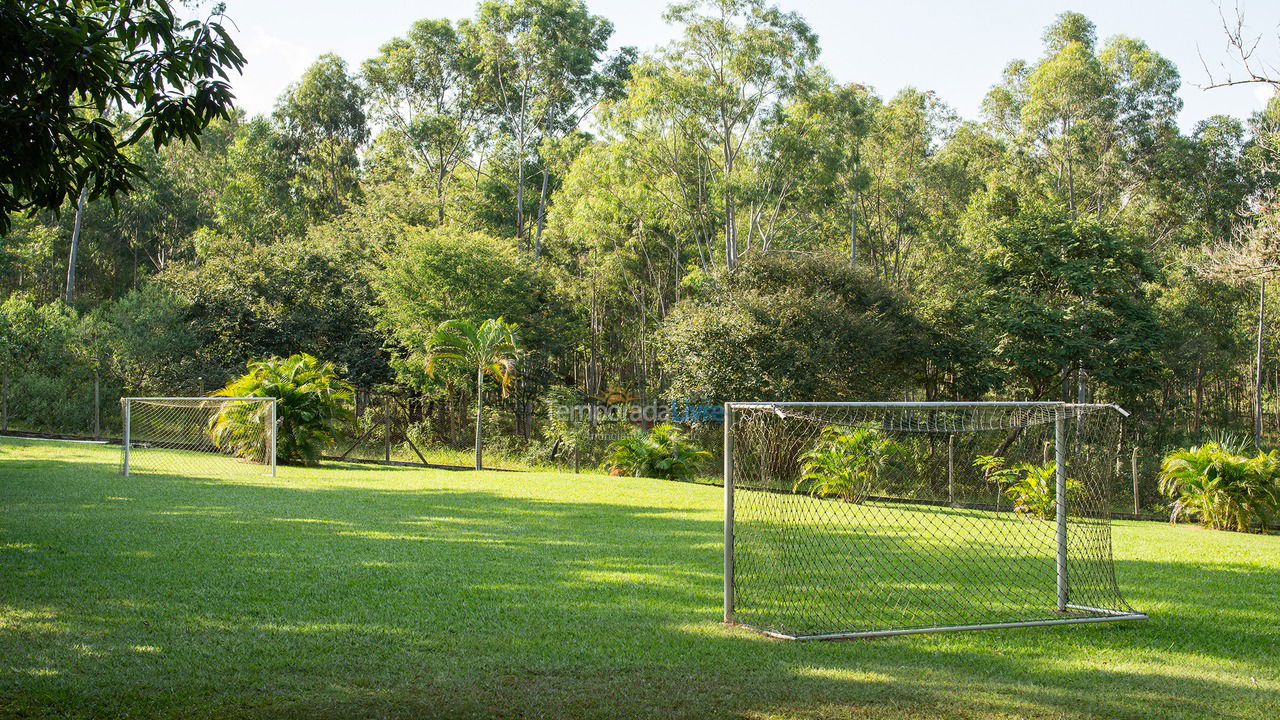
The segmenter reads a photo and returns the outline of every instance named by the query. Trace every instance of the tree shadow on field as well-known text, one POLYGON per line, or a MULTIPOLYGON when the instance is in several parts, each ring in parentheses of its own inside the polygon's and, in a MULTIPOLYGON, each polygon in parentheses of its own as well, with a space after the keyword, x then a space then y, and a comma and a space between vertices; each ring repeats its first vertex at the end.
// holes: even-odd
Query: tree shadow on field
MULTIPOLYGON (((169 476, 128 479, 76 460, 43 459, 14 472, 0 464, 0 657, 0 715, 314 717, 943 717, 988 714, 1087 717, 1270 717, 1280 701, 1269 653, 1273 651, 1275 581, 1244 585, 1240 577, 1259 568, 1147 562, 1121 563, 1119 575, 1143 581, 1135 604, 1160 599, 1162 612, 1143 624, 1063 627, 835 643, 789 643, 721 625, 719 489, 679 487, 698 507, 661 507, 666 487, 645 481, 502 475, 503 493, 475 487, 404 489, 209 482, 169 476), (595 482, 628 502, 569 502, 548 497, 595 482)), ((424 471, 392 468, 410 480, 424 471)))

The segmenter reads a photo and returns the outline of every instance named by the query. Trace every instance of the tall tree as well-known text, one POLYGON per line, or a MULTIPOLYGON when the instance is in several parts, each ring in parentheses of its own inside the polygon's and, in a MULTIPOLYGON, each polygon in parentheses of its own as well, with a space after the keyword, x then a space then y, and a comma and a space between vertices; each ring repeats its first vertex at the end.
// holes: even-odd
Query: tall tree
POLYGON ((682 34, 639 79, 643 87, 633 88, 638 102, 672 106, 698 126, 698 148, 713 176, 713 190, 721 197, 721 223, 726 267, 734 269, 740 256, 738 218, 738 186, 742 182, 740 160, 748 143, 755 142, 762 122, 777 103, 789 98, 818 54, 817 39, 797 13, 785 13, 761 0, 702 0, 671 5, 664 18, 682 26, 682 34))
POLYGON ((380 122, 430 179, 435 192, 438 224, 445 223, 447 194, 454 170, 467 159, 475 140, 482 109, 477 99, 477 60, 465 40, 448 20, 423 20, 414 24, 405 37, 393 39, 380 49, 379 55, 365 62, 362 72, 374 118, 380 122))
MULTIPOLYGON (((603 17, 590 14, 583 0, 486 0, 479 7, 476 19, 460 26, 477 61, 482 101, 496 119, 496 129, 510 141, 514 168, 515 236, 538 255, 547 199, 548 175, 545 164, 535 157, 540 145, 575 128, 621 69, 616 62, 609 68, 598 67, 614 27, 603 17), (543 184, 533 221, 535 237, 530 245, 526 201, 529 163, 538 163, 543 184)), ((630 51, 624 51, 622 57, 630 58, 630 51)))
POLYGON ((309 68, 300 80, 286 89, 279 101, 273 115, 292 144, 295 155, 293 186, 312 219, 323 219, 339 213, 346 207, 349 198, 359 192, 359 150, 369 136, 362 88, 348 72, 345 61, 333 54, 324 54, 309 68))
POLYGON ((1058 186, 1065 184, 1067 204, 1072 220, 1078 217, 1076 171, 1081 161, 1090 159, 1082 153, 1099 132, 1097 127, 1113 110, 1105 73, 1094 52, 1095 32, 1093 24, 1082 15, 1068 12, 1062 14, 1045 32, 1046 56, 1028 75, 1025 88, 1026 100, 1021 113, 1023 128, 1048 154, 1060 168, 1058 186))

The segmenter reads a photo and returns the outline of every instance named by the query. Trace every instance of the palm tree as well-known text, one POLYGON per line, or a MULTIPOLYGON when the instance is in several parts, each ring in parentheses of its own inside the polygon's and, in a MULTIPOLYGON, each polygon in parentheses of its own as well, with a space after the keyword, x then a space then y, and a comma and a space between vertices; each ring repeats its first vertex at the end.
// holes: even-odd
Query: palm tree
POLYGON ((486 374, 498 382, 504 398, 514 377, 515 356, 518 352, 517 326, 500 318, 486 320, 478 326, 469 320, 459 319, 442 322, 428 339, 426 371, 432 377, 438 362, 467 368, 476 368, 476 395, 475 469, 482 470, 482 440, 483 382, 486 374))
POLYGON ((817 444, 802 456, 801 478, 794 485, 793 492, 797 492, 804 483, 809 483, 809 492, 819 497, 837 495, 845 502, 861 504, 873 489, 880 473, 895 457, 903 452, 903 448, 873 425, 866 424, 850 427, 832 425, 824 428, 817 444))

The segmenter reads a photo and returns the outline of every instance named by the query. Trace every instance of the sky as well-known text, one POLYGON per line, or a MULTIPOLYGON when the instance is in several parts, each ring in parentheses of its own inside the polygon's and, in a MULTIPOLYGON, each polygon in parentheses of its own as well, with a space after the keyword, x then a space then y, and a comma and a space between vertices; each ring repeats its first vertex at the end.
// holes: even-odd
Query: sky
MULTIPOLYGON (((1040 55, 1042 30, 1063 10, 1085 13, 1096 25, 1100 41, 1117 33, 1139 38, 1177 64, 1182 77, 1180 125, 1189 132, 1197 122, 1218 113, 1244 118, 1263 107, 1271 89, 1263 84, 1205 90, 1210 81, 1205 65, 1218 76, 1240 71, 1230 55, 1216 0, 1093 0, 1070 2, 1051 0, 899 0, 895 2, 835 0, 773 0, 783 10, 799 12, 817 33, 822 51, 821 61, 838 81, 871 85, 886 99, 908 85, 935 92, 965 119, 978 119, 982 99, 1011 58, 1034 60, 1040 55)), ((232 81, 239 103, 250 115, 270 112, 278 95, 322 53, 336 52, 355 70, 387 40, 403 33, 418 19, 447 17, 455 20, 473 15, 475 3, 470 0, 340 0, 225 0, 235 39, 250 61, 243 74, 232 81)), ((644 0, 587 0, 588 8, 614 22, 613 47, 632 45, 645 52, 672 41, 677 30, 661 20, 665 2, 644 0)), ((1280 2, 1239 0, 1250 34, 1263 36, 1256 58, 1280 68, 1280 2)), ((1234 0, 1224 0, 1225 16, 1234 22, 1234 0)))

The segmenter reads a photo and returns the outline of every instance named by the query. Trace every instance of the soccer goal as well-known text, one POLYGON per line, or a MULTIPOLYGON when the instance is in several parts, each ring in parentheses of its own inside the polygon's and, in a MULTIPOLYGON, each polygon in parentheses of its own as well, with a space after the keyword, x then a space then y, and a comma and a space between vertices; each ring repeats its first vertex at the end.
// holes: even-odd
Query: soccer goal
POLYGON ((1120 480, 1125 411, 1112 405, 1023 402, 814 403, 728 402, 724 436, 725 523, 724 562, 724 619, 785 639, 836 639, 917 633, 1144 619, 1123 598, 1115 580, 1109 523, 1111 490, 1120 480))
POLYGON ((276 399, 255 397, 128 397, 121 400, 123 423, 122 452, 122 473, 127 476, 143 473, 169 474, 187 476, 276 475, 276 399))

